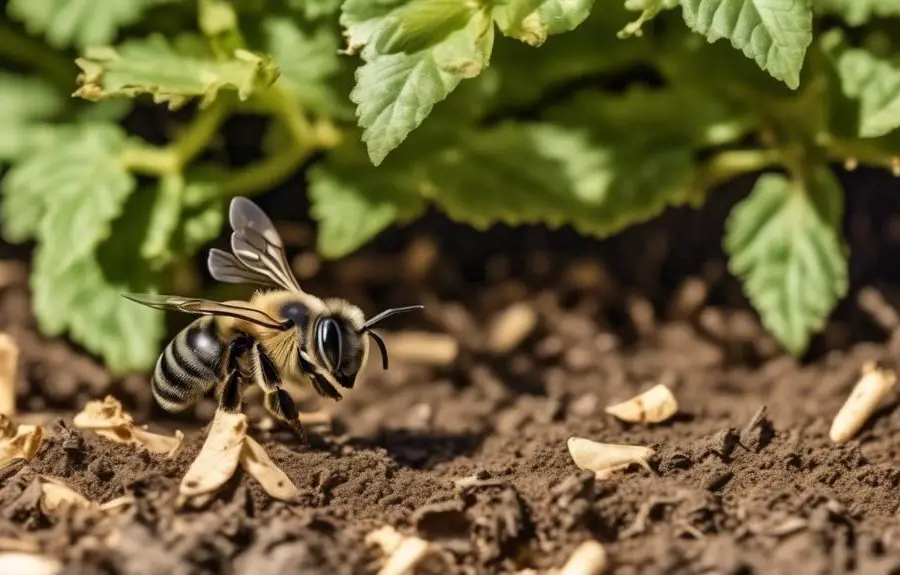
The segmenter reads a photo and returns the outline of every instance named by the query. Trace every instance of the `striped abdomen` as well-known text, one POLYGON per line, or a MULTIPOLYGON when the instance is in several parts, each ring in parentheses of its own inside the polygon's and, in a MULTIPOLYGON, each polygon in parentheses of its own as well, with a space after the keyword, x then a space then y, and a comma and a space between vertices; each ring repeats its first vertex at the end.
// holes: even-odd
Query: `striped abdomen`
POLYGON ((201 317, 182 330, 167 346, 157 361, 151 387, 154 398, 166 411, 173 412, 182 411, 194 405, 217 384, 220 378, 220 364, 226 347, 217 336, 217 326, 214 317, 201 317))

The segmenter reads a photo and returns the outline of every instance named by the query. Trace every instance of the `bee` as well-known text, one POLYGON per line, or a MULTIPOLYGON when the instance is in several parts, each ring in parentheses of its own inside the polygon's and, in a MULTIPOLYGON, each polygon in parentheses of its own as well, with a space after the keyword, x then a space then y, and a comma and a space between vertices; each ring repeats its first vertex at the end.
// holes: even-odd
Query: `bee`
POLYGON ((375 342, 380 350, 383 368, 388 370, 388 354, 384 342, 371 328, 395 314, 421 309, 421 305, 387 309, 367 320, 359 307, 339 298, 319 298, 302 290, 288 264, 283 243, 272 222, 258 206, 246 198, 236 197, 230 203, 231 253, 214 248, 209 251, 207 266, 212 278, 227 283, 246 283, 264 286, 247 301, 220 301, 155 294, 122 294, 128 299, 155 309, 173 310, 200 315, 172 339, 158 358, 151 382, 152 394, 161 407, 172 413, 187 410, 216 387, 218 409, 233 412, 241 411, 243 394, 248 385, 258 385, 264 393, 264 406, 271 415, 303 434, 296 405, 282 385, 283 377, 298 381, 307 378, 320 395, 338 401, 343 398, 338 388, 353 389, 369 355, 369 339, 375 342))

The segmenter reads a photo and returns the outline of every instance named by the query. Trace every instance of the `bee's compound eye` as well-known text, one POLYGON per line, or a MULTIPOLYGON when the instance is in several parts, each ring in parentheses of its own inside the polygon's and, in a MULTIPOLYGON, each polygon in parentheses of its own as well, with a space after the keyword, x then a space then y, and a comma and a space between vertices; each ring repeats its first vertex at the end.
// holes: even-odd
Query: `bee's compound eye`
POLYGON ((340 328, 335 320, 331 318, 323 318, 318 322, 316 333, 317 343, 319 354, 328 363, 331 370, 334 371, 340 368, 342 357, 342 337, 340 328))

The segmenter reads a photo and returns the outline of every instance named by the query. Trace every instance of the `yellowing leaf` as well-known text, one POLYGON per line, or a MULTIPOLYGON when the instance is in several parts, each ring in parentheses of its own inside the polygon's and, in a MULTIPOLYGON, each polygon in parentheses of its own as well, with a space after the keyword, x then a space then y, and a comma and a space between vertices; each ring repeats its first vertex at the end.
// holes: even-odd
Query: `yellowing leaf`
POLYGON ((254 90, 266 88, 276 80, 279 73, 277 67, 269 58, 245 51, 236 51, 232 60, 221 61, 192 54, 181 54, 171 47, 163 36, 156 34, 143 39, 128 41, 117 48, 105 47, 88 49, 85 57, 75 61, 84 72, 79 78, 79 87, 75 95, 95 102, 116 97, 134 97, 140 94, 152 94, 156 103, 169 102, 169 109, 176 109, 193 97, 201 97, 201 107, 209 104, 222 89, 233 89, 241 100, 246 100, 254 90))
POLYGON ((695 31, 704 35, 711 43, 723 38, 728 38, 733 46, 755 61, 763 69, 793 89, 799 87, 799 77, 807 49, 812 40, 812 13, 806 0, 682 0, 683 17, 688 26, 695 31))
POLYGON ((792 354, 799 355, 806 350, 811 334, 821 328, 839 299, 845 295, 848 288, 848 275, 846 253, 840 238, 840 223, 843 207, 840 185, 825 165, 811 169, 806 181, 791 181, 779 174, 768 174, 761 176, 749 197, 735 207, 728 219, 724 244, 730 256, 729 269, 744 281, 744 290, 761 316, 763 324, 792 354))

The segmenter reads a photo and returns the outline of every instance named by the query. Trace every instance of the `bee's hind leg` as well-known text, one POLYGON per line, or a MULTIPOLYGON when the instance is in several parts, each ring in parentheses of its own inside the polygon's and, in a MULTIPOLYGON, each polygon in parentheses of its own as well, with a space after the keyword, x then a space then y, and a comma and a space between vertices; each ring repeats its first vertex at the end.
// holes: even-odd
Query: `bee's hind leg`
POLYGON ((291 427, 305 441, 305 432, 299 417, 299 412, 293 399, 287 391, 282 388, 278 370, 259 344, 254 344, 254 358, 256 378, 256 383, 264 393, 264 407, 273 417, 291 427))

